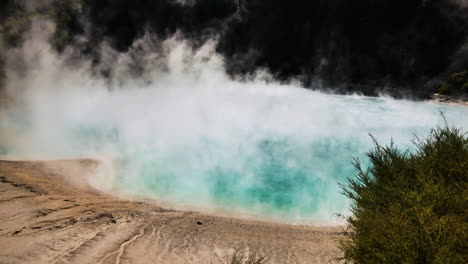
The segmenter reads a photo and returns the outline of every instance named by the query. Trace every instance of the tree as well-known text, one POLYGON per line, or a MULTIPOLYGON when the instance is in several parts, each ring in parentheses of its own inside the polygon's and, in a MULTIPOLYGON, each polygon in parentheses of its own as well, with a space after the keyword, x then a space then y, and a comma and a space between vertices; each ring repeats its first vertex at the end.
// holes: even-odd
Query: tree
POLYGON ((457 73, 452 74, 449 78, 449 79, 444 82, 439 89, 439 93, 443 94, 444 95, 457 95, 468 94, 468 70, 465 70, 465 71, 457 73))
POLYGON ((392 144, 384 147, 376 143, 368 155, 372 165, 365 171, 359 161, 355 159, 356 177, 350 178, 347 185, 342 186, 345 195, 351 199, 351 216, 347 218, 349 235, 341 241, 340 246, 344 253, 343 262, 351 263, 468 263, 467 249, 468 245, 467 225, 468 215, 467 210, 468 206, 468 136, 460 130, 446 126, 434 128, 426 139, 415 139, 415 151, 401 151, 392 144))

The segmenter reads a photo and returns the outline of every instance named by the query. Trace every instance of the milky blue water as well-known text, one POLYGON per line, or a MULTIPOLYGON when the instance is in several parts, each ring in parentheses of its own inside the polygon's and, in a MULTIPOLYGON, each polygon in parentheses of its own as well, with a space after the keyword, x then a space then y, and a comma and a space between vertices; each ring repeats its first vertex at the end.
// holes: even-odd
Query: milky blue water
POLYGON ((294 222, 331 223, 338 220, 335 214, 348 214, 348 201, 341 193, 338 183, 345 183, 347 177, 354 177, 352 158, 357 157, 367 164, 365 154, 372 145, 371 134, 384 145, 393 139, 401 149, 411 148, 412 135, 425 136, 433 126, 444 124, 439 111, 444 113, 450 125, 468 129, 468 107, 378 98, 329 95, 298 88, 258 84, 244 85, 240 87, 228 87, 221 89, 154 89, 78 94, 56 101, 48 98, 38 105, 20 109, 3 116, 0 127, 8 136, 0 140, 2 152, 19 157, 34 153, 39 156, 49 155, 56 158, 98 156, 112 157, 114 169, 107 191, 153 199, 166 206, 177 208, 237 215, 248 215, 255 218, 294 222))
MULTIPOLYGON (((347 177, 354 177, 352 158, 357 157, 367 164, 365 154, 372 145, 371 134, 384 144, 393 139, 403 149, 412 147, 410 141, 414 135, 421 136, 427 135, 430 129, 436 125, 444 125, 439 111, 444 112, 450 124, 466 127, 468 123, 468 107, 463 107, 420 103, 361 97, 348 97, 305 93, 303 98, 290 101, 289 95, 276 96, 268 100, 262 112, 252 111, 252 116, 220 115, 206 124, 207 131, 197 131, 194 140, 172 143, 169 149, 162 143, 160 147, 156 144, 130 154, 121 168, 116 187, 177 206, 225 213, 250 215, 255 217, 296 222, 316 222, 329 223, 338 220, 335 214, 347 214, 348 201, 341 193, 338 183, 345 183, 347 177), (138 161, 136 166, 129 165, 134 160, 138 161), (241 118, 254 119, 252 123, 241 118), (311 96, 323 97, 318 101, 311 96)), ((224 112, 221 105, 216 111, 224 112)), ((188 127, 186 133, 191 133, 188 127)))

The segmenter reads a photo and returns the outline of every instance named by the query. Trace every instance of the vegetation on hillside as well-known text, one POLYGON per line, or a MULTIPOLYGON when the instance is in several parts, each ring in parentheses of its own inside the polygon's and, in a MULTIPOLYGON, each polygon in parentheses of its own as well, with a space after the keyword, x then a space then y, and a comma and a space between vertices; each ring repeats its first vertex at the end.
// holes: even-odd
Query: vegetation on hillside
POLYGON ((55 31, 51 40, 56 48, 61 48, 70 42, 73 33, 78 33, 81 26, 79 21, 80 17, 79 15, 82 9, 82 5, 81 0, 71 0, 61 1, 57 0, 49 1, 39 1, 33 4, 27 4, 23 1, 13 1, 9 0, 4 3, 0 4, 0 8, 5 9, 0 15, 0 36, 7 46, 14 47, 21 43, 24 32, 28 30, 35 19, 47 19, 55 23, 55 31))
POLYGON ((82 0, 66 0, 36 1, 25 1, 8 0, 4 1, 0 1, 0 92, 6 78, 5 71, 5 50, 20 46, 23 40, 24 33, 28 31, 36 19, 46 19, 55 23, 55 30, 52 35, 50 40, 53 47, 60 51, 73 41, 74 35, 83 33, 83 26, 80 20, 82 17, 82 0))
POLYGON ((349 179, 348 185, 343 186, 344 193, 352 202, 351 210, 352 214, 347 220, 350 229, 349 235, 341 241, 341 248, 345 254, 343 260, 347 263, 436 263, 445 264, 468 263, 468 210, 468 139, 467 134, 458 129, 446 127, 435 128, 426 139, 415 139, 415 151, 401 151, 392 144, 388 146, 382 146, 377 143, 368 155, 372 165, 365 171, 359 161, 355 161, 356 177, 349 179))
POLYGON ((440 86, 439 91, 440 94, 452 96, 463 95, 468 95, 468 70, 465 70, 465 71, 452 74, 449 78, 448 80, 447 80, 440 86))
POLYGON ((233 76, 255 73, 259 69, 268 69, 279 81, 300 80, 304 86, 315 87, 317 83, 343 93, 356 91, 375 96, 382 91, 393 94, 420 97, 432 95, 441 76, 447 72, 460 72, 466 68, 466 54, 460 51, 465 43, 468 30, 467 9, 453 1, 439 0, 343 0, 325 1, 321 0, 303 1, 261 0, 257 1, 209 0, 185 1, 153 0, 130 1, 126 0, 40 0, 30 1, 6 0, 0 2, 0 32, 8 43, 19 43, 21 36, 33 17, 42 16, 54 20, 58 26, 51 43, 59 50, 73 41, 75 35, 84 34, 79 50, 95 62, 100 61, 102 55, 97 47, 104 41, 117 50, 125 53, 135 40, 140 38, 147 32, 157 35, 161 41, 179 31, 196 46, 213 37, 218 40, 217 51, 224 56, 227 71, 233 76))

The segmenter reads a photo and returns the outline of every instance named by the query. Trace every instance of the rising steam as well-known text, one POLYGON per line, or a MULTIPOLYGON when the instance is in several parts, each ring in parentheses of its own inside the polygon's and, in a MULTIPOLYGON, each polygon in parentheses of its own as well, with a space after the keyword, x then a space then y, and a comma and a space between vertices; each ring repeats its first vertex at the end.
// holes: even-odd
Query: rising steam
POLYGON ((188 41, 176 36, 163 42, 148 35, 137 41, 127 53, 118 53, 105 45, 100 47, 105 55, 97 66, 85 59, 77 60, 72 49, 59 56, 49 47, 44 28, 48 31, 49 24, 37 23, 22 47, 9 52, 7 92, 11 102, 0 114, 0 151, 9 158, 52 159, 91 157, 112 160, 114 171, 113 177, 94 178, 91 183, 103 190, 152 198, 178 208, 194 208, 209 211, 250 214, 263 218, 274 218, 289 221, 334 221, 333 213, 346 213, 347 201, 339 192, 338 184, 353 174, 352 157, 362 157, 372 143, 369 132, 384 144, 392 138, 403 147, 408 147, 413 133, 424 136, 435 124, 443 124, 438 110, 443 110, 451 124, 468 127, 468 109, 462 107, 357 96, 337 96, 303 89, 293 84, 274 83, 269 75, 261 72, 245 81, 232 80, 224 71, 223 58, 215 52, 215 41, 208 42, 195 50, 188 41), (95 73, 100 69, 110 69, 105 79, 95 73), (140 71, 136 79, 134 71, 140 71))

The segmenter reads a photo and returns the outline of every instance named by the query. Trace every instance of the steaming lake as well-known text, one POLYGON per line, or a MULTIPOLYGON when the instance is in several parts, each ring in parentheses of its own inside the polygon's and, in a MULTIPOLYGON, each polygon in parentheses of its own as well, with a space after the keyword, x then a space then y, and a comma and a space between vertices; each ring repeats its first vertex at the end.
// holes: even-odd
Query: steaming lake
MULTIPOLYGON (((175 141, 171 134, 171 122, 164 124, 160 131, 155 131, 154 143, 126 152, 115 187, 122 190, 163 201, 176 207, 191 208, 226 213, 248 215, 256 217, 294 222, 335 222, 335 213, 347 214, 347 198, 340 194, 338 183, 344 183, 346 178, 353 175, 352 159, 359 156, 366 165, 365 154, 373 144, 369 132, 382 143, 388 143, 393 138, 402 149, 410 148, 413 134, 423 136, 436 124, 444 125, 439 111, 444 112, 450 124, 468 128, 468 108, 464 107, 373 98, 325 95, 307 91, 278 95, 267 95, 256 104, 237 106, 226 101, 213 108, 198 105, 200 113, 184 113, 190 115, 175 133, 175 141)), ((174 115, 175 120, 184 117, 174 115)))
POLYGON ((436 125, 444 125, 440 112, 444 113, 449 124, 468 129, 468 107, 462 106, 367 97, 330 95, 298 88, 260 83, 242 84, 231 83, 222 88, 186 87, 131 89, 112 92, 100 90, 94 93, 74 93, 44 98, 10 113, 0 121, 1 129, 15 135, 0 142, 7 156, 24 158, 28 156, 62 158, 103 156, 112 158, 115 169, 111 182, 107 176, 104 180, 108 191, 157 200, 161 204, 175 208, 248 216, 261 219, 285 221, 292 223, 333 223, 337 220, 336 213, 347 214, 348 201, 341 193, 338 185, 354 174, 352 159, 357 156, 366 164, 365 154, 372 145, 371 134, 382 144, 388 144, 392 138, 402 149, 410 148, 413 135, 424 136, 436 125))
MULTIPOLYGON (((121 118, 112 122, 101 120, 97 123, 86 123, 86 116, 98 112, 105 117, 113 116, 104 109, 92 109, 78 122, 73 122, 75 136, 81 144, 101 147, 110 145, 117 149, 116 165, 118 173, 113 182, 113 188, 118 191, 155 199, 164 204, 179 208, 234 214, 248 215, 259 218, 295 222, 332 222, 336 220, 335 213, 346 214, 348 204, 338 185, 354 173, 352 162, 353 157, 359 157, 366 164, 365 154, 373 144, 369 132, 382 144, 388 144, 392 138, 402 149, 411 148, 412 135, 425 136, 434 125, 444 125, 440 113, 444 113, 450 124, 468 128, 468 107, 355 96, 328 95, 303 89, 278 87, 252 87, 215 90, 208 94, 181 94, 174 89, 172 94, 153 94, 149 90, 133 97, 132 109, 120 109, 119 114, 127 115, 126 119, 121 118), (145 101, 144 96, 152 97, 151 104, 145 101)), ((115 95, 112 101, 129 100, 130 94, 123 93, 115 95)))

